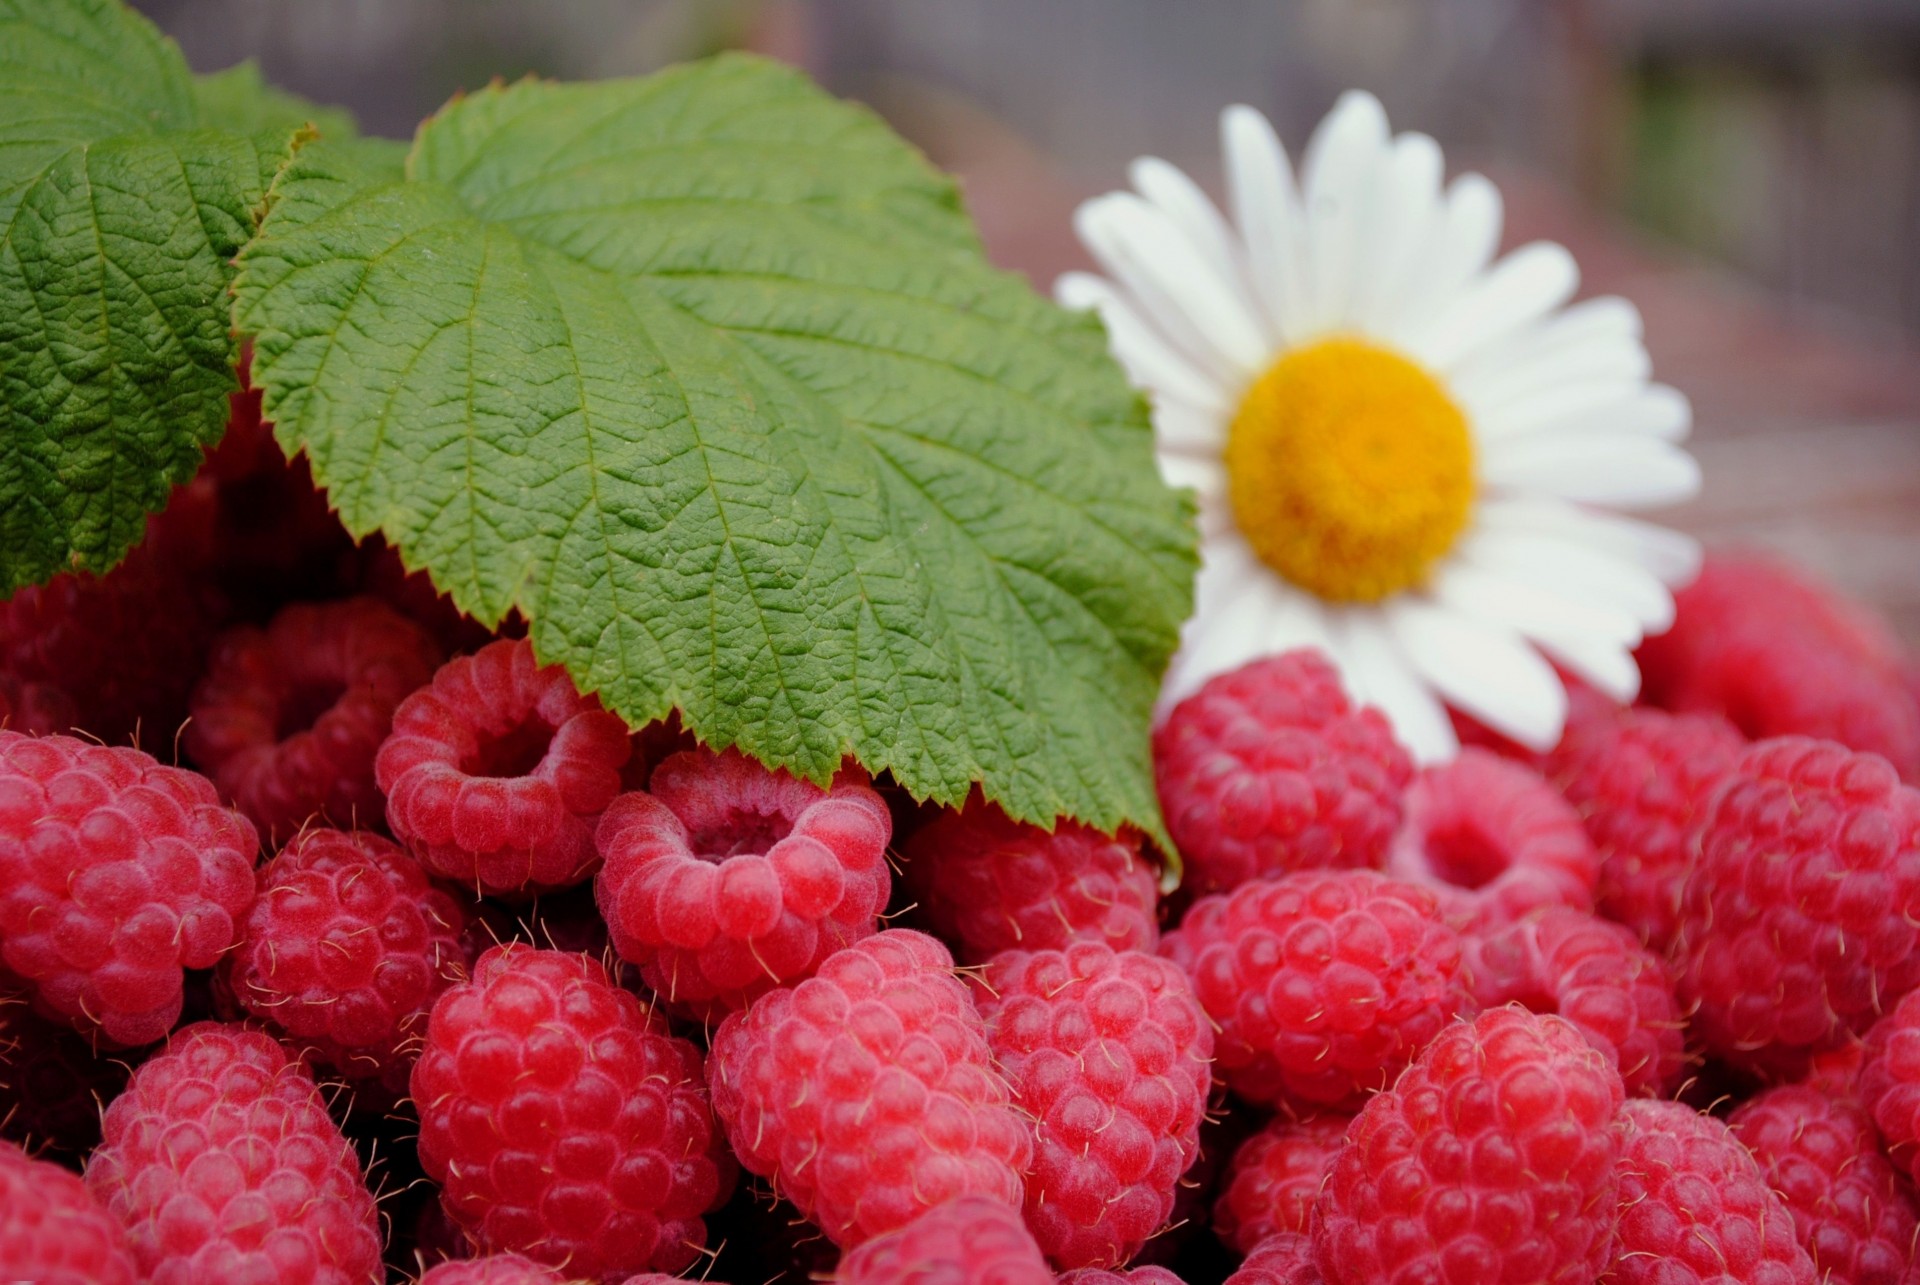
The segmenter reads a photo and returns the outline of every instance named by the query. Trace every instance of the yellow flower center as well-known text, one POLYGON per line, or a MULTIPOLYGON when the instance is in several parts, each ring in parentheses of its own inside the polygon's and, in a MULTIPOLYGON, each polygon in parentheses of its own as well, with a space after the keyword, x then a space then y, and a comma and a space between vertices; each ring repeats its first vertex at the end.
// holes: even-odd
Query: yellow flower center
POLYGON ((1434 562, 1449 550, 1467 523, 1475 490, 1471 436, 1463 413, 1433 376, 1394 352, 1355 338, 1330 338, 1290 352, 1263 374, 1247 392, 1231 425, 1225 453, 1229 494, 1239 529, 1260 557, 1279 574, 1323 599, 1342 602, 1376 601, 1421 583, 1434 562))

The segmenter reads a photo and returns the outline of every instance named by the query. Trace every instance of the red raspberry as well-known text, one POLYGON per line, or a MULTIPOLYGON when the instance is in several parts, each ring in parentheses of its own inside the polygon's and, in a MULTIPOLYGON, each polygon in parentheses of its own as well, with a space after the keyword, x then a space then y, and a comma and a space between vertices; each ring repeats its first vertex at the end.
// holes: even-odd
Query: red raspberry
POLYGON ((1644 708, 1622 711, 1606 730, 1589 735, 1571 756, 1561 783, 1564 795, 1580 814, 1599 861, 1597 904, 1601 913, 1628 926, 1653 949, 1664 952, 1670 944, 1679 919, 1681 890, 1692 858, 1691 834, 1712 793, 1746 745, 1732 725, 1715 715, 1670 715, 1644 708))
POLYGON ((1315 1210, 1313 1237, 1318 1267, 1332 1285, 1423 1285, 1427 1282, 1528 1282, 1540 1285, 1591 1285, 1608 1264, 1615 1222, 1619 1133, 1614 1121, 1624 1097, 1619 1075, 1576 1029, 1562 1019, 1506 1006, 1451 1026, 1434 1040, 1393 1087, 1371 1098, 1350 1127, 1348 1144, 1335 1158, 1315 1210))
POLYGON ((1797 1242, 1809 1252, 1818 1280, 1833 1285, 1900 1285, 1907 1280, 1920 1218, 1911 1192, 1882 1153, 1872 1119, 1856 1105, 1834 1101, 1811 1087, 1789 1086, 1765 1090, 1734 1110, 1728 1126, 1754 1156, 1770 1189, 1779 1195, 1791 1214, 1797 1242))
POLYGON ((1423 771, 1406 794, 1406 817, 1392 847, 1386 867, 1394 876, 1434 888, 1451 918, 1489 930, 1545 906, 1564 905, 1590 911, 1598 872, 1598 861, 1578 815, 1558 792, 1534 770, 1469 746, 1450 763, 1423 771))
POLYGON ((620 956, 638 965, 645 982, 669 1001, 701 1016, 718 1017, 774 987, 803 980, 831 953, 873 933, 892 886, 886 856, 892 821, 883 800, 854 774, 843 774, 830 791, 766 768, 734 749, 719 754, 704 748, 670 755, 652 773, 649 793, 624 794, 605 812, 596 839, 605 863, 595 893, 620 956))
POLYGON ((100 1138, 100 1113, 106 1103, 124 1089, 130 1070, 121 1058, 97 1055, 87 1041, 66 1026, 57 1026, 32 1014, 24 1003, 0 997, 0 1136, 17 1142, 37 1156, 51 1153, 78 1158, 93 1150, 100 1138))
POLYGON ((1389 1084, 1426 1043, 1471 1003, 1459 935, 1444 922, 1431 891, 1368 871, 1328 871, 1250 881, 1227 894, 1204 897, 1190 908, 1179 929, 1165 937, 1160 950, 1186 970, 1198 998, 1219 1028, 1216 1043, 1217 1072, 1240 1097, 1262 1104, 1292 1099, 1311 1106, 1345 1105, 1389 1084))
POLYGON ((715 1109, 740 1160, 844 1247, 905 1225, 926 1209, 963 1195, 979 1193, 1019 1209, 1033 1150, 1032 1129, 1011 1105, 1011 1090, 994 1067, 984 1026, 941 943, 912 930, 888 930, 835 953, 806 982, 769 992, 726 1018, 712 1039, 711 1078, 715 1109))
POLYGON ((375 1205, 355 1153, 328 1116, 320 1092, 302 1065, 265 1033, 206 1021, 176 1031, 167 1048, 137 1069, 128 1088, 105 1112, 102 1145, 88 1160, 85 1183, 126 1231, 128 1246, 144 1281, 159 1285, 196 1285, 216 1281, 275 1281, 321 1285, 358 1285, 379 1273, 381 1243, 375 1205))
POLYGON ((1080 1268, 1064 1273, 1057 1278, 1057 1285, 1185 1285, 1181 1278, 1169 1269, 1160 1266, 1148 1265, 1125 1270, 1113 1270, 1101 1268, 1080 1268))
POLYGON ((1639 654, 1647 703, 1682 712, 1719 711, 1751 738, 1798 735, 1834 740, 1858 751, 1882 754, 1909 780, 1920 774, 1920 704, 1906 685, 1902 651, 1885 624, 1854 603, 1764 555, 1745 553, 1708 557, 1696 581, 1676 596, 1677 620, 1669 632, 1646 641, 1639 654))
POLYGON ((229 631, 215 643, 205 677, 194 692, 185 740, 188 753, 270 840, 284 840, 315 816, 341 826, 380 824, 385 803, 374 781, 373 762, 400 701, 432 677, 440 651, 424 630, 374 598, 355 598, 328 603, 296 603, 281 610, 264 630, 248 624, 229 631))
POLYGON ((1141 837, 1129 831, 1115 838, 1062 818, 1052 832, 1014 820, 976 793, 961 811, 947 811, 914 832, 905 846, 905 880, 928 926, 953 946, 963 963, 978 963, 1003 950, 1058 950, 1077 940, 1099 940, 1116 949, 1152 950, 1157 941, 1155 872, 1141 854, 1141 837))
POLYGON ((1462 711, 1449 707, 1448 714, 1461 745, 1477 747, 1524 765, 1558 785, 1570 757, 1581 753, 1590 736, 1607 734, 1623 709, 1619 703, 1572 674, 1555 666, 1569 701, 1561 738, 1554 748, 1544 753, 1524 746, 1486 727, 1462 711))
POLYGON ((233 995, 242 1006, 351 1079, 389 1078, 400 1093, 434 998, 466 972, 461 940, 468 918, 457 901, 430 883, 419 865, 390 841, 367 833, 307 829, 257 872, 258 894, 244 924, 241 942, 226 964, 233 995))
POLYGON ((1721 1121, 1672 1101, 1632 1100, 1620 1110, 1622 1141, 1618 1162, 1619 1208, 1617 1239, 1607 1280, 1622 1285, 1725 1285, 1732 1281, 1756 1285, 1815 1285, 1813 1263, 1795 1238, 1793 1220, 1751 1155, 1721 1121))
POLYGON ((1307 869, 1379 866, 1401 817, 1401 798, 1412 774, 1411 760, 1378 710, 1352 706, 1332 665, 1317 651, 1300 650, 1257 660, 1216 677, 1174 708, 1152 738, 1156 783, 1171 836, 1186 860, 1184 885, 1197 894, 1226 890, 1252 879, 1307 869))
POLYGON ((667 1033, 664 1019, 633 995, 610 984, 601 964, 584 956, 511 944, 489 950, 475 965, 472 982, 452 987, 437 1000, 410 1085, 421 1116, 419 1156, 426 1173, 441 1184, 445 1209, 483 1248, 521 1253, 584 1277, 614 1277, 645 1269, 677 1271, 695 1261, 706 1237, 701 1215, 724 1199, 728 1176, 721 1171, 698 1048, 667 1033))
POLYGON ((968 1193, 931 1207, 892 1230, 872 1237, 844 1254, 834 1278, 837 1285, 1054 1285, 1055 1277, 1014 1207, 987 1196, 968 1193))
POLYGON ((100 1206, 78 1176, 50 1162, 33 1159, 12 1143, 0 1141, 0 1278, 37 1285, 133 1285, 137 1277, 119 1228, 100 1206))
POLYGON ((1888 1155, 1910 1175, 1920 1182, 1920 991, 1906 996, 1870 1029, 1863 1048, 1858 1080, 1859 1100, 1873 1117, 1888 1155))
POLYGON ((393 733, 377 753, 375 780, 387 797, 387 819, 393 831, 431 873, 492 894, 524 893, 573 885, 590 875, 594 866, 593 827, 617 793, 630 742, 623 722, 577 691, 562 667, 537 665, 530 642, 503 639, 442 666, 428 686, 406 698, 394 712, 393 733))
POLYGON ((1278 1233, 1263 1241, 1250 1252, 1237 1271, 1227 1278, 1225 1285, 1324 1285, 1325 1280, 1316 1264, 1312 1239, 1299 1233, 1278 1233))
POLYGON ((1567 907, 1550 907, 1468 946, 1477 1001, 1483 1009, 1516 1002, 1536 1013, 1554 1013, 1570 1021, 1615 1062, 1630 1096, 1665 1096, 1677 1088, 1686 1069, 1685 1024, 1666 965, 1624 927, 1567 907))
POLYGON ((481 1258, 439 1263, 420 1277, 418 1285, 568 1285, 570 1278, 553 1268, 518 1254, 500 1254, 481 1258))
POLYGON ((1261 1243, 1280 1233, 1307 1233, 1311 1211, 1333 1158, 1343 1146, 1350 1117, 1335 1115, 1298 1120, 1282 1115, 1270 1120, 1266 1126, 1243 1142, 1233 1155, 1213 1209, 1213 1226, 1221 1242, 1243 1254, 1252 1254, 1261 1243))
POLYGON ((212 783, 193 772, 163 766, 137 749, 104 747, 61 736, 35 738, 0 730, 0 963, 31 984, 41 1010, 126 1047, 163 1037, 182 1012, 182 969, 211 967, 236 938, 238 921, 252 901, 257 837, 249 821, 221 806, 212 783))
POLYGON ((986 963, 976 995, 994 1056, 1013 1088, 1016 1104, 1037 1122, 1034 1156, 1026 1187, 1025 1219, 1044 1253, 1060 1268, 1121 1266, 1169 1221, 1179 1180, 1196 1159, 1209 1089, 1214 1035, 1185 975, 1167 960, 1086 940, 1056 952, 1004 952, 986 963))
POLYGON ((1756 743, 1743 753, 1703 816, 1697 860, 1685 887, 1675 952, 1681 963, 1681 993, 1692 1009, 1694 1030, 1707 1051, 1747 1070, 1786 1076, 1803 1070, 1808 1054, 1841 1045, 1920 981, 1920 792, 1901 785, 1884 759, 1801 737, 1756 743))

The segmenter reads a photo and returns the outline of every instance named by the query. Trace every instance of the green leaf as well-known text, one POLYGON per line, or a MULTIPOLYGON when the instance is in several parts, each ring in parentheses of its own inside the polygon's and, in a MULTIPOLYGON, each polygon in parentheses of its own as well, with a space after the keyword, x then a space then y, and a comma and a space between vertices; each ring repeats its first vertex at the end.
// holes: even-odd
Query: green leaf
POLYGON ((536 648, 636 725, 677 707, 697 735, 821 780, 849 754, 922 796, 953 803, 977 780, 1014 815, 1050 824, 1058 814, 1160 834, 1146 736, 1158 679, 1189 606, 1194 542, 1187 503, 1157 479, 1144 407, 1110 359, 1096 321, 1059 310, 986 264, 952 186, 872 116, 770 63, 730 55, 641 80, 578 86, 526 83, 457 100, 420 130, 403 180, 377 185, 364 163, 323 141, 302 149, 277 182, 260 236, 243 257, 236 313, 284 446, 304 449, 352 532, 380 531, 482 621, 524 611, 536 648))
POLYGON ((231 260, 253 231, 268 183, 288 152, 299 101, 263 88, 250 68, 195 82, 177 48, 142 18, 108 0, 0 0, 0 596, 72 566, 98 571, 110 568, 143 533, 146 513, 162 506, 172 485, 189 477, 224 427, 237 347, 230 331, 231 260))

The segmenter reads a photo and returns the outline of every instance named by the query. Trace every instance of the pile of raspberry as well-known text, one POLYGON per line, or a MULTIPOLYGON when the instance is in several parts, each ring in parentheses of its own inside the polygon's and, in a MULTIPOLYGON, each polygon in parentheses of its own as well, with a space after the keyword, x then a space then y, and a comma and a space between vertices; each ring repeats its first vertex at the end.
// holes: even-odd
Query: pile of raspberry
POLYGON ((1466 748, 1446 763, 1419 764, 1318 652, 1283 652, 1219 676, 1159 719, 1151 747, 1166 836, 1016 820, 979 793, 942 807, 847 763, 828 779, 802 780, 666 722, 630 728, 522 634, 467 619, 393 548, 355 548, 305 475, 249 420, 155 523, 149 545, 107 577, 69 577, 0 605, 0 1280, 554 1285, 837 1280, 841 1285, 1710 1283, 1913 1285, 1920 1267, 1920 705, 1891 632, 1804 575, 1747 555, 1712 560, 1644 656, 1646 697, 1627 708, 1576 685, 1562 743, 1529 753, 1458 718, 1466 748))

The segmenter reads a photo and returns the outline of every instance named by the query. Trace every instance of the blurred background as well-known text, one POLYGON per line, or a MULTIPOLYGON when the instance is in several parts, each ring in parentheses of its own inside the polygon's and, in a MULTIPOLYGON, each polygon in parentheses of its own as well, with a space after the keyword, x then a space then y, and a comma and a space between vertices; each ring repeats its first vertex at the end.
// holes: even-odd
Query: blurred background
POLYGON ((368 131, 400 137, 455 91, 529 73, 572 79, 632 74, 727 47, 749 47, 801 65, 835 92, 868 102, 961 181, 995 260, 1046 287, 1060 270, 1085 264, 1068 225, 1078 200, 1124 183, 1125 162, 1143 152, 1167 157, 1219 192, 1214 119, 1235 100, 1265 109, 1293 150, 1344 87, 1367 87, 1383 99, 1395 127, 1433 133, 1453 167, 1487 171, 1506 192, 1510 243, 1545 237, 1568 243, 1584 269, 1584 293, 1624 293, 1643 309, 1657 375, 1694 398, 1706 493, 1672 520, 1714 541, 1769 545, 1807 563, 1888 613, 1910 641, 1920 642, 1920 0, 462 0, 135 0, 206 71, 254 56, 277 84, 354 110, 368 131))

